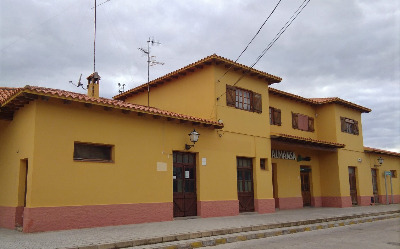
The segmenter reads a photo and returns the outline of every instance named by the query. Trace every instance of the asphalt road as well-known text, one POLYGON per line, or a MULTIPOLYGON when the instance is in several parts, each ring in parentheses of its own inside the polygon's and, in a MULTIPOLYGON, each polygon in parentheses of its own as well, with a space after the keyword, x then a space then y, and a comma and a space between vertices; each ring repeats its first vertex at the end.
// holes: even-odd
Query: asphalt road
POLYGON ((392 219, 341 227, 312 231, 261 239, 249 240, 249 241, 233 243, 212 247, 216 249, 240 249, 244 248, 249 249, 273 249, 277 248, 281 249, 285 248, 296 249, 307 249, 318 248, 329 249, 348 248, 355 249, 359 248, 366 249, 391 249, 400 248, 400 218, 392 219))

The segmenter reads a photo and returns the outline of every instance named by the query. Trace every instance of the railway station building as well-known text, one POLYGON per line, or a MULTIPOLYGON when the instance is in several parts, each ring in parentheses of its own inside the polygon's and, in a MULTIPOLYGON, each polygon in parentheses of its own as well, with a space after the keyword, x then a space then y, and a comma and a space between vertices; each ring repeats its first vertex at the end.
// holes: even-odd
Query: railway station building
POLYGON ((88 93, 84 94, 35 86, 16 88, 0 87, 0 227, 33 232, 165 221, 184 216, 211 217, 238 215, 243 212, 270 213, 278 209, 296 209, 306 207, 344 207, 400 203, 400 153, 364 146, 361 114, 368 114, 371 109, 339 98, 306 98, 273 88, 282 78, 246 66, 214 54, 145 84, 122 93, 111 99, 99 97, 100 77, 96 72, 88 77, 88 93))

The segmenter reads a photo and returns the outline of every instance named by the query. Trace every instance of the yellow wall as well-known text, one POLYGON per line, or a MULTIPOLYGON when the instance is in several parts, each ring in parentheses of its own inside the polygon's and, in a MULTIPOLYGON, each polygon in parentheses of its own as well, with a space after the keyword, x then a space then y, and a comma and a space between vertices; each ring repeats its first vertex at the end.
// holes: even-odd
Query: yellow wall
POLYGON ((283 159, 279 159, 273 158, 271 163, 276 163, 277 167, 276 171, 277 175, 278 193, 278 198, 297 197, 302 197, 301 191, 300 166, 308 166, 311 170, 311 177, 310 181, 311 185, 311 194, 313 197, 317 197, 321 196, 321 190, 320 163, 318 152, 296 146, 290 145, 274 145, 272 149, 281 150, 295 152, 297 158, 300 154, 303 157, 309 157, 312 159, 309 161, 302 161, 283 159))
POLYGON ((269 101, 268 90, 268 85, 266 81, 261 81, 255 77, 245 76, 239 82, 238 79, 243 75, 238 71, 231 71, 222 77, 225 73, 227 69, 225 67, 215 66, 215 79, 220 80, 215 83, 216 94, 214 99, 218 99, 216 103, 216 120, 222 120, 224 127, 220 132, 225 137, 233 139, 227 144, 235 145, 236 149, 230 153, 233 158, 232 165, 235 169, 234 180, 236 185, 236 156, 247 157, 253 158, 253 167, 254 199, 269 199, 273 198, 272 188, 271 153, 271 148, 269 136, 270 130, 268 105, 269 101), (258 113, 239 109, 232 107, 226 105, 226 85, 234 86, 261 94, 262 98, 262 113, 258 113), (260 158, 266 158, 266 170, 260 170, 260 158))
MULTIPOLYGON (((34 157, 34 141, 35 121, 36 105, 34 101, 22 108, 14 115, 14 119, 11 121, 0 120, 0 201, 0 206, 9 206, 14 207, 19 206, 23 206, 23 199, 24 201, 23 190, 19 192, 20 184, 20 161, 27 158, 30 170, 34 157)), ((28 190, 32 183, 32 171, 28 170, 28 190)), ((21 175, 23 181, 26 179, 21 175)))
POLYGON ((337 141, 338 143, 342 143, 346 145, 345 149, 348 150, 362 152, 363 150, 363 137, 361 117, 361 113, 355 110, 341 106, 342 105, 335 105, 335 110, 336 108, 335 114, 336 118, 335 119, 335 124, 337 128, 336 131, 337 141), (359 135, 357 135, 346 133, 341 131, 341 124, 340 117, 344 117, 352 119, 358 121, 359 135))
POLYGON ((317 135, 317 139, 327 141, 333 142, 337 142, 337 130, 339 129, 340 132, 341 127, 339 122, 339 126, 336 125, 338 125, 337 120, 336 109, 336 105, 334 104, 325 104, 327 105, 318 106, 316 109, 315 125, 315 129, 318 131, 317 135))
MULTIPOLYGON (((204 66, 204 68, 192 72, 188 72, 186 75, 169 82, 167 81, 163 84, 156 87, 152 87, 150 91, 150 106, 192 116, 205 118, 211 120, 215 120, 215 109, 214 68, 211 66, 204 66)), ((134 95, 124 100, 127 102, 144 105, 148 105, 147 87, 145 91, 134 95)))
MULTIPOLYGON (((271 132, 275 133, 279 133, 311 138, 313 139, 317 139, 317 134, 319 131, 319 127, 320 126, 316 125, 317 120, 315 117, 315 108, 308 104, 300 103, 302 102, 297 102, 293 100, 272 94, 269 94, 270 101, 269 102, 269 106, 276 108, 281 110, 281 126, 275 125, 271 125, 271 132), (298 113, 303 114, 308 116, 314 118, 314 127, 315 131, 313 132, 304 131, 297 129, 293 129, 292 124, 292 113, 298 113)), ((269 121, 269 115, 268 117, 268 123, 269 121)))
MULTIPOLYGON (((194 128, 201 134, 199 140, 189 152, 197 153, 197 178, 198 200, 237 200, 236 165, 236 156, 253 157, 254 171, 255 198, 272 198, 271 179, 270 170, 261 170, 259 166, 259 158, 269 158, 268 138, 220 131, 208 128, 158 119, 148 116, 140 117, 136 113, 124 114, 119 110, 106 111, 102 108, 94 106, 90 108, 78 103, 63 104, 61 100, 37 100, 30 105, 36 106, 35 130, 29 122, 18 122, 18 124, 30 126, 35 158, 29 155, 30 177, 33 181, 29 182, 27 207, 86 205, 129 203, 172 202, 172 151, 184 151, 184 144, 189 142, 188 133, 194 128), (73 162, 74 141, 114 145, 115 163, 88 162, 73 162), (157 162, 167 162, 167 171, 157 171, 157 162), (206 158, 207 165, 201 166, 201 158, 206 158)), ((11 205, 17 195, 15 189, 13 192, 7 191, 8 199, 1 202, 5 205, 11 205)), ((5 157, 7 161, 18 167, 20 158, 5 157)), ((12 172, 14 176, 14 189, 17 184, 16 172, 12 172)), ((18 135, 9 133, 6 128, 6 134, 18 139, 18 135)), ((16 111, 16 121, 21 111, 16 111)), ((29 107, 21 109, 28 111, 29 107)), ((2 149, 2 153, 9 151, 2 149)))
MULTIPOLYGON (((392 187, 394 195, 400 195, 400 157, 398 157, 373 153, 365 153, 366 161, 369 167, 367 168, 371 168, 377 169, 378 193, 380 195, 386 195, 385 186, 385 178, 384 173, 385 171, 396 170, 397 174, 397 178, 392 178, 392 187), (379 164, 377 160, 380 156, 384 161, 382 165, 379 164)), ((386 178, 389 198, 391 193, 390 184, 390 179, 388 175, 386 178)), ((372 184, 371 186, 371 194, 372 192, 372 184)), ((370 175, 371 181, 372 179, 370 175)))

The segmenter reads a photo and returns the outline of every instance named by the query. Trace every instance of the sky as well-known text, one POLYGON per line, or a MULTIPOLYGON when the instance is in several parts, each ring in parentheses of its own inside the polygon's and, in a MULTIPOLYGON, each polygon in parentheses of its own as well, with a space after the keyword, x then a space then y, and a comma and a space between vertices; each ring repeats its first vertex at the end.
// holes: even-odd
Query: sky
MULTIPOLYGON (((259 70, 281 77, 282 82, 271 87, 309 98, 318 97, 338 97, 372 109, 370 113, 362 114, 362 125, 365 146, 400 152, 400 1, 378 0, 311 0, 294 21, 254 67, 259 70)), ((150 80, 154 79, 215 53, 232 60, 237 58, 280 0, 170 0, 166 1, 158 0, 135 1, 127 0, 97 0, 96 59, 96 70, 101 76, 100 96, 110 98, 118 94, 118 83, 124 84, 126 90, 147 82, 147 57, 138 48, 146 49, 149 38, 161 44, 150 47, 150 52, 160 64, 150 67, 150 80)), ((0 86, 19 87, 27 85, 48 87, 83 93, 87 92, 69 83, 77 83, 81 73, 83 84, 93 71, 94 15, 94 0, 61 0, 57 1, 37 0, 0 0, 0 86)), ((301 4, 304 0, 281 0, 278 6, 249 47, 237 62, 248 66, 252 65, 301 4)))

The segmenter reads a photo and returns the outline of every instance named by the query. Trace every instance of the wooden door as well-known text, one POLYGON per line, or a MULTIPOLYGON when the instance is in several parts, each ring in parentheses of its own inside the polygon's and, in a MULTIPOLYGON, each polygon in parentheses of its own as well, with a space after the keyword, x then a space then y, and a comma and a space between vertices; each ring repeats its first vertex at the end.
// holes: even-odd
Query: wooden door
POLYGON ((253 179, 253 167, 251 158, 245 158, 237 157, 237 184, 238 192, 239 208, 239 212, 254 212, 254 202, 253 179))
POLYGON ((352 205, 358 205, 357 196, 356 179, 356 171, 355 167, 348 167, 349 175, 350 194, 352 205))
POLYGON ((272 179, 273 193, 273 197, 275 201, 275 208, 279 208, 278 191, 277 173, 277 165, 276 163, 272 163, 272 179))
POLYGON ((196 171, 195 154, 190 153, 178 152, 173 152, 173 201, 174 217, 195 216, 197 215, 197 205, 196 182, 196 171))
POLYGON ((28 168, 28 159, 21 159, 20 162, 19 182, 18 193, 18 207, 16 211, 15 223, 17 230, 22 231, 23 224, 24 210, 27 204, 27 190, 28 186, 27 182, 28 168))
POLYGON ((378 187, 377 178, 377 170, 375 169, 371 169, 372 180, 373 194, 373 202, 375 203, 379 203, 378 187))
POLYGON ((300 174, 301 180, 301 190, 303 202, 303 206, 311 206, 311 196, 310 177, 310 173, 311 169, 307 168, 301 168, 300 174))

